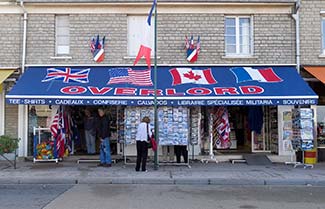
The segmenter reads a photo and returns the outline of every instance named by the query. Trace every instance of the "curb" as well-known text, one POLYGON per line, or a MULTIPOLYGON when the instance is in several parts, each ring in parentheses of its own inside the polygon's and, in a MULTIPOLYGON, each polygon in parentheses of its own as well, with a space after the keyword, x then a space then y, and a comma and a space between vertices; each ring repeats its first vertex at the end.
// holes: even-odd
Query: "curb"
POLYGON ((82 178, 43 178, 31 178, 15 177, 13 178, 0 178, 0 184, 66 184, 70 185, 79 184, 144 184, 167 185, 210 185, 231 186, 235 185, 240 186, 263 186, 267 185, 272 186, 307 186, 305 185, 314 186, 325 186, 325 180, 298 179, 236 179, 210 178, 206 179, 200 178, 164 178, 160 179, 150 178, 107 178, 103 177, 89 178, 90 177, 82 178))

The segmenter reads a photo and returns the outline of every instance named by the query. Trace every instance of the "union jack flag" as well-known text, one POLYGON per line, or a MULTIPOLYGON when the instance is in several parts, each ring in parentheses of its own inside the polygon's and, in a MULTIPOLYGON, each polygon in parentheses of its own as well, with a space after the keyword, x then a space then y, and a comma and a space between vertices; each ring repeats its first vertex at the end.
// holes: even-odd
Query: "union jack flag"
POLYGON ((87 83, 89 82, 88 77, 90 71, 89 67, 88 69, 80 69, 62 68, 48 68, 46 77, 42 80, 42 82, 46 82, 54 80, 59 80, 65 82, 63 83, 76 82, 83 83, 87 83))

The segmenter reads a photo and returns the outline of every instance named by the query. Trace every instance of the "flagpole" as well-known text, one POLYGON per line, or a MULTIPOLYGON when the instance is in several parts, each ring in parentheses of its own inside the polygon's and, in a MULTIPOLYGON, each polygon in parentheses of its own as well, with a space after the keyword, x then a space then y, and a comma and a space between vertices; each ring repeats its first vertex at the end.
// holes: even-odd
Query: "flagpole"
MULTIPOLYGON (((159 143, 159 135, 158 120, 157 101, 157 12, 158 0, 157 0, 154 12, 154 125, 155 139, 157 143, 158 145, 159 143)), ((154 170, 158 170, 158 148, 155 152, 154 150, 154 170)))

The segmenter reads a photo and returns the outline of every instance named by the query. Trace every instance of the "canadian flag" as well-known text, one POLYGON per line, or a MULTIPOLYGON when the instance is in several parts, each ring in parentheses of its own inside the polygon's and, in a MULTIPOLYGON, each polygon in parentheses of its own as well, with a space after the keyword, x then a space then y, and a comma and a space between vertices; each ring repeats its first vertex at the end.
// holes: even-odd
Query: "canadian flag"
POLYGON ((200 84, 207 85, 216 84, 217 82, 213 76, 213 75, 210 68, 202 70, 194 70, 191 68, 174 68, 169 70, 173 78, 173 85, 177 85, 189 83, 200 84))
POLYGON ((133 65, 136 65, 141 58, 144 56, 149 70, 151 67, 151 52, 152 50, 149 43, 151 39, 150 40, 151 23, 151 19, 153 11, 157 3, 157 0, 154 0, 150 11, 148 15, 147 22, 147 27, 144 32, 144 37, 145 43, 141 44, 137 55, 133 65))

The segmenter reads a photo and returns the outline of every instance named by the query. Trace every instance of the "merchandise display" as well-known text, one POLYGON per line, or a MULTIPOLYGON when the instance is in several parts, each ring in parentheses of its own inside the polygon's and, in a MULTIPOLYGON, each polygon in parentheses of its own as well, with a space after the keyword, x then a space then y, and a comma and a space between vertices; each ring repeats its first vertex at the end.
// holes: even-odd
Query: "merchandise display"
MULTIPOLYGON (((164 106, 158 108, 159 145, 188 145, 189 131, 189 126, 188 121, 189 115, 187 107, 168 107, 164 106)), ((148 116, 151 120, 150 124, 153 128, 154 124, 154 111, 153 107, 127 107, 125 110, 125 140, 126 144, 134 144, 138 125, 143 117, 148 116)))
POLYGON ((314 147, 314 131, 313 110, 308 108, 302 108, 300 109, 294 109, 292 113, 292 115, 293 137, 295 141, 300 141, 300 147, 297 147, 303 150, 312 150, 314 147))
MULTIPOLYGON (((277 107, 266 107, 267 111, 265 111, 266 113, 266 117, 264 117, 264 124, 268 124, 269 129, 264 131, 266 131, 266 133, 269 133, 270 148, 272 153, 278 153, 279 144, 278 143, 278 126, 277 113, 278 115, 277 107)), ((291 117, 290 120, 291 122, 291 117)), ((267 139, 266 141, 268 141, 267 139)))
POLYGON ((192 145, 198 145, 199 143, 199 136, 201 128, 200 127, 200 114, 201 110, 200 107, 195 107, 190 109, 191 114, 190 115, 191 126, 190 128, 191 132, 190 143, 192 145))
POLYGON ((54 152, 53 154, 54 146, 54 142, 52 141, 47 141, 39 144, 37 144, 36 149, 37 152, 36 159, 41 160, 55 159, 54 158, 54 152))
POLYGON ((124 111, 125 111, 123 107, 119 108, 118 107, 117 116, 117 131, 118 139, 117 137, 118 143, 120 143, 124 142, 125 134, 125 122, 124 111))
POLYGON ((230 127, 229 116, 228 111, 226 107, 218 107, 212 116, 213 118, 213 140, 213 144, 215 148, 220 149, 228 149, 231 147, 230 134, 230 127))

